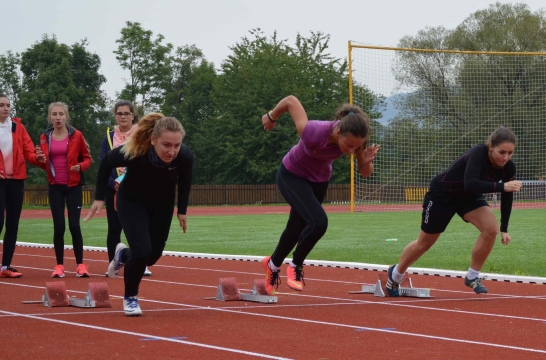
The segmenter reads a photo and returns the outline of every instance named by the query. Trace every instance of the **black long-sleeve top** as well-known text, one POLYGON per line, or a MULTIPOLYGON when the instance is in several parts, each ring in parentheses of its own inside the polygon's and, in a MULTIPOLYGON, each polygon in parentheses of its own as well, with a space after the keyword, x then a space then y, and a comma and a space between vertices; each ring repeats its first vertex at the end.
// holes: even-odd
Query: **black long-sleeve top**
POLYGON ((100 163, 96 186, 95 199, 103 201, 105 196, 105 192, 112 168, 121 167, 127 167, 125 176, 119 187, 118 192, 126 198, 142 204, 173 204, 177 184, 178 186, 178 214, 186 214, 191 186, 194 156, 189 147, 182 145, 177 156, 167 167, 156 167, 151 163, 147 154, 128 160, 121 151, 122 146, 109 151, 100 163))
POLYGON ((431 189, 441 190, 447 192, 453 198, 458 199, 478 194, 501 192, 501 224, 500 231, 507 232, 508 223, 510 218, 513 201, 513 192, 504 192, 504 183, 515 179, 516 171, 516 166, 512 160, 508 161, 503 168, 494 168, 489 158, 488 149, 488 145, 476 145, 470 149, 451 164, 449 168, 434 178, 431 183, 431 189))

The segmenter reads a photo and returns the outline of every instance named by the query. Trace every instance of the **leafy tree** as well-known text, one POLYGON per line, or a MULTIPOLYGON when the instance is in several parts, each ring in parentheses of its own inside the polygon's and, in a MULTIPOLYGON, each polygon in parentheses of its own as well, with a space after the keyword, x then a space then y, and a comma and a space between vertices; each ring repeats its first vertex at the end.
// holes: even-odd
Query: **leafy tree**
POLYGON ((14 54, 9 50, 6 55, 0 55, 0 93, 6 94, 10 99, 12 107, 12 116, 14 116, 18 101, 21 84, 21 80, 19 71, 20 61, 20 56, 18 53, 14 54))
POLYGON ((165 77, 162 87, 164 94, 161 110, 164 115, 173 116, 180 120, 184 126, 187 133, 184 142, 191 147, 192 139, 199 130, 200 123, 205 119, 213 115, 213 99, 212 99, 216 74, 213 63, 209 63, 204 57, 202 51, 193 45, 176 48, 175 54, 169 57, 167 65, 169 71, 169 75, 165 77))
POLYGON ((136 104, 140 115, 153 111, 158 110, 162 102, 163 90, 161 85, 165 79, 169 72, 167 61, 168 55, 172 49, 172 44, 168 43, 163 45, 164 36, 160 34, 154 39, 152 31, 143 29, 140 23, 127 21, 126 26, 121 31, 121 37, 115 42, 119 44, 118 49, 114 52, 122 68, 129 71, 130 75, 130 79, 125 79, 126 87, 120 92, 120 98, 131 101, 136 104))
MULTIPOLYGON (((393 69, 399 84, 416 90, 402 99, 401 114, 396 122, 413 122, 421 133, 435 139, 442 133, 443 138, 458 139, 456 143, 465 149, 474 144, 484 142, 486 135, 500 125, 510 126, 519 137, 518 149, 514 158, 518 165, 518 176, 522 179, 536 179, 546 172, 544 156, 540 153, 546 145, 544 137, 535 135, 546 129, 544 115, 546 108, 546 61, 545 57, 519 55, 461 54, 434 52, 409 52, 399 52, 393 69), (422 124, 431 124, 430 129, 422 124)), ((471 15, 453 31, 441 27, 424 29, 414 37, 408 35, 400 40, 399 47, 424 49, 516 52, 521 51, 542 51, 546 46, 546 16, 544 11, 532 13, 524 3, 515 5, 498 3, 471 15)), ((441 157, 427 164, 432 170, 445 165, 441 157)), ((430 141, 429 149, 425 153, 430 155, 437 151, 434 141, 430 141)), ((443 144, 446 148, 445 154, 456 148, 451 144, 443 144)), ((400 139, 405 135, 398 132, 395 137, 400 139)))
MULTIPOLYGON (((327 53, 329 36, 315 32, 308 38, 298 35, 294 48, 289 46, 286 41, 278 39, 276 33, 269 38, 257 29, 249 32, 254 38, 243 37, 242 41, 231 48, 233 52, 221 66, 221 73, 216 84, 214 95, 216 116, 203 120, 199 137, 194 141, 196 154, 204 159, 202 181, 220 184, 247 184, 274 183, 279 164, 285 154, 299 139, 293 123, 289 116, 285 115, 280 118, 274 131, 264 132, 261 123, 261 116, 275 105, 280 99, 291 94, 299 98, 311 119, 330 119, 338 107, 348 100, 347 77, 347 63, 340 59, 336 59, 327 53)), ((334 181, 348 182, 349 166, 345 158, 345 166, 334 174, 334 181)))

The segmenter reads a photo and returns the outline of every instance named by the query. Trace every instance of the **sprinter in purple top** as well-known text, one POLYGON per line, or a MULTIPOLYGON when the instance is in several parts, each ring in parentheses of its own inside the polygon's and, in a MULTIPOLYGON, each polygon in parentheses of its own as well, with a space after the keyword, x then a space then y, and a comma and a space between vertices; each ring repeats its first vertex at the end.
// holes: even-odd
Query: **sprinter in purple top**
POLYGON ((294 248, 293 259, 287 269, 287 285, 294 290, 302 291, 303 286, 303 265, 304 261, 315 245, 326 232, 328 225, 328 218, 322 206, 332 172, 332 162, 345 154, 355 154, 360 174, 367 178, 374 171, 372 162, 380 146, 367 146, 371 131, 368 116, 358 107, 344 104, 336 113, 334 121, 309 121, 304 108, 296 97, 288 96, 280 101, 275 108, 262 117, 262 123, 266 131, 273 130, 279 116, 288 111, 294 122, 301 140, 284 156, 277 175, 277 181, 280 192, 291 207, 288 221, 273 255, 264 258, 262 264, 266 273, 266 289, 269 294, 274 294, 279 282, 280 267, 285 259, 294 248))

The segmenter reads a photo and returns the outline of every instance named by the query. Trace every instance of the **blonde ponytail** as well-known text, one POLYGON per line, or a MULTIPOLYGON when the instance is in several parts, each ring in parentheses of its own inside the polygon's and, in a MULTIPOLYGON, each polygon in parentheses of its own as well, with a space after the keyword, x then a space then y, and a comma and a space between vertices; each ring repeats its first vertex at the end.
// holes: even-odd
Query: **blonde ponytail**
POLYGON ((181 132, 183 137, 185 136, 185 130, 177 119, 170 117, 164 117, 164 115, 160 113, 150 113, 141 119, 138 123, 138 128, 129 138, 124 146, 122 147, 121 152, 129 159, 141 156, 147 153, 151 145, 151 137, 158 138, 163 131, 181 132))

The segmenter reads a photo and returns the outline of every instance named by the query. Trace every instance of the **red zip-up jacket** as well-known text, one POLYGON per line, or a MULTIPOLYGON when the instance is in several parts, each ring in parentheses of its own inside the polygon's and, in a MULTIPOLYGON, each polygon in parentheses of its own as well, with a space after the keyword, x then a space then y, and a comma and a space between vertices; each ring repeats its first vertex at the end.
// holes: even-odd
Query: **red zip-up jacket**
MULTIPOLYGON (((34 145, 25 127, 20 123, 21 119, 19 118, 12 118, 12 129, 11 129, 13 145, 13 179, 23 180, 27 178, 26 164, 25 159, 33 165, 40 166, 36 159, 36 155, 34 145)), ((0 151, 0 172, 2 176, 6 177, 4 162, 0 151)))
MULTIPOLYGON (((91 165, 92 160, 82 133, 71 126, 67 126, 69 139, 67 159, 69 178, 68 187, 72 187, 84 184, 82 172, 87 170, 91 165), (80 164, 81 167, 80 172, 70 171, 70 167, 80 164)), ((43 169, 47 171, 48 180, 51 185, 55 184, 55 178, 52 172, 52 165, 49 158, 50 142, 53 130, 53 128, 48 128, 40 137, 40 147, 46 158, 46 163, 44 164, 40 163, 39 166, 43 169)))

